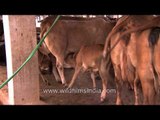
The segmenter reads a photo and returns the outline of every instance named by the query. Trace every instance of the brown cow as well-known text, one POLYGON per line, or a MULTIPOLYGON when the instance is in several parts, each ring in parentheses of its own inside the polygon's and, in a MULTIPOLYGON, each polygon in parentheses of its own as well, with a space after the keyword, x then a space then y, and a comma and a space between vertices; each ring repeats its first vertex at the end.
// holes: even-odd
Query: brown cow
MULTIPOLYGON (((136 68, 137 76, 137 77, 134 82, 135 82, 135 87, 137 87, 136 83, 137 81, 137 79, 139 78, 140 81, 142 86, 143 96, 143 104, 156 104, 156 99, 158 91, 159 83, 158 85, 159 79, 159 71, 160 71, 159 67, 159 63, 158 59, 160 58, 159 54, 159 38, 160 28, 150 28, 152 29, 148 29, 141 32, 138 31, 130 35, 134 37, 134 39, 136 47, 135 53, 137 54, 134 57, 135 61, 137 62, 135 67, 136 68)), ((138 102, 138 93, 135 93, 136 96, 137 94, 137 104, 138 102)), ((135 88, 135 92, 137 92, 137 88, 135 88)))
MULTIPOLYGON (((66 82, 64 75, 64 70, 63 68, 66 63, 65 60, 64 60, 69 53, 74 53, 78 52, 81 47, 81 46, 85 45, 100 44, 104 44, 105 40, 105 39, 108 34, 112 29, 115 24, 116 23, 111 23, 107 21, 106 21, 102 18, 95 18, 80 20, 72 20, 73 18, 70 20, 65 20, 65 18, 61 18, 56 24, 49 34, 48 35, 45 40, 45 43, 49 50, 56 58, 56 65, 63 85, 64 84, 65 86, 66 82)), ((45 19, 44 19, 41 24, 41 38, 42 38, 55 19, 55 17, 49 17, 45 19)))
MULTIPOLYGON (((121 90, 123 82, 128 83, 132 90, 133 88, 135 92, 135 105, 139 104, 138 103, 138 96, 137 87, 138 81, 137 81, 138 79, 136 75, 137 55, 136 57, 136 39, 134 35, 135 34, 131 34, 131 35, 121 38, 121 40, 119 42, 111 52, 111 57, 112 63, 114 67, 115 76, 115 80, 117 89, 117 97, 116 104, 118 105, 123 103, 122 99, 121 98, 121 90), (135 87, 136 89, 134 89, 135 87)), ((113 47, 114 46, 117 39, 119 39, 120 36, 122 32, 119 32, 117 33, 111 37, 111 47, 113 47)))
MULTIPOLYGON (((58 73, 56 67, 56 60, 55 58, 50 52, 44 43, 42 43, 42 44, 39 48, 39 64, 40 72, 44 73, 48 71, 49 72, 53 73, 54 76, 57 82, 60 82, 61 81, 58 73)), ((47 79, 46 81, 45 79, 44 81, 48 83, 47 79)), ((43 77, 42 74, 41 76, 43 77)))
POLYGON ((88 45, 82 46, 80 50, 77 54, 75 58, 76 63, 74 75, 73 74, 72 80, 71 80, 69 85, 68 88, 71 88, 73 85, 78 75, 83 68, 83 71, 89 71, 91 72, 91 76, 93 83, 93 87, 96 87, 95 76, 95 72, 99 72, 100 75, 102 80, 102 85, 103 89, 101 95, 101 101, 105 101, 104 100, 106 97, 106 93, 107 85, 106 87, 107 81, 107 72, 100 69, 101 65, 102 52, 103 52, 104 45, 100 44, 97 44, 93 45, 88 45))
MULTIPOLYGON (((117 90, 117 97, 116 104, 120 104, 122 103, 121 96, 121 89, 123 81, 127 81, 128 77, 128 73, 129 74, 131 73, 127 71, 127 57, 126 48, 127 50, 126 45, 128 44, 129 38, 130 36, 128 35, 122 38, 122 39, 111 52, 111 59, 113 66, 115 74, 115 78, 117 90)), ((111 36, 110 47, 112 48, 119 37, 123 31, 124 31, 128 28, 122 27, 124 28, 119 29, 119 31, 111 36)), ((120 18, 117 23, 116 26, 120 24, 125 18, 126 20, 126 16, 125 16, 121 18, 120 18)), ((133 89, 132 85, 133 86, 130 80, 130 78, 128 81, 130 84, 133 89)))
MULTIPOLYGON (((149 45, 150 41, 147 39, 149 39, 149 35, 151 30, 146 30, 143 32, 135 32, 138 31, 143 30, 152 27, 159 26, 159 22, 160 18, 156 18, 152 16, 126 16, 129 17, 125 20, 127 21, 122 21, 122 24, 119 24, 120 27, 115 27, 111 33, 114 33, 110 35, 109 34, 108 40, 121 29, 124 28, 128 27, 118 38, 113 46, 115 46, 120 41, 123 36, 129 33, 134 32, 136 33, 132 33, 131 36, 130 44, 127 48, 127 60, 129 57, 130 61, 130 64, 135 67, 136 70, 135 71, 134 87, 135 91, 135 104, 139 103, 138 102, 137 93, 137 86, 138 76, 141 82, 143 91, 144 99, 143 103, 146 104, 154 104, 155 102, 156 91, 157 81, 155 80, 155 76, 154 72, 156 71, 156 72, 159 77, 159 71, 157 66, 155 67, 153 67, 153 63, 158 65, 159 63, 152 60, 160 57, 155 53, 159 52, 155 50, 156 47, 155 47, 154 48, 154 52, 151 52, 153 48, 155 45, 155 44, 150 47, 149 49, 149 45), (152 56, 156 56, 155 58, 152 56), (133 24, 128 24, 131 23, 133 24), (125 25, 127 26, 122 26, 125 25), (128 18, 128 22, 127 20, 128 18)), ((105 57, 108 50, 106 49, 104 49, 103 56, 105 57)), ((106 47, 107 49, 107 44, 109 44, 107 40, 106 42, 106 47)), ((157 41, 158 37, 157 39, 156 37, 154 41, 157 41)), ((156 35, 157 37, 157 32, 156 35)))
MULTIPOLYGON (((121 40, 111 52, 111 59, 113 66, 115 74, 115 79, 117 90, 117 97, 116 104, 121 104, 122 102, 120 97, 122 96, 120 95, 121 93, 122 82, 126 80, 126 71, 125 73, 126 67, 123 65, 127 65, 125 64, 127 63, 125 57, 126 57, 125 55, 125 51, 126 49, 124 40, 121 40)), ((116 33, 118 34, 113 35, 111 39, 111 48, 115 43, 115 42, 119 37, 120 33, 116 33)))
MULTIPOLYGON (((159 68, 159 64, 158 59, 160 58, 159 54, 159 35, 160 29, 158 28, 156 28, 160 26, 160 17, 156 17, 151 21, 146 22, 144 25, 138 27, 132 28, 123 33, 123 35, 127 33, 134 32, 136 33, 132 33, 131 36, 132 37, 131 41, 134 41, 134 45, 133 43, 132 46, 136 46, 135 49, 131 48, 129 53, 130 53, 131 58, 133 66, 136 68, 137 72, 137 73, 142 85, 143 95, 144 96, 143 103, 146 104, 155 104, 158 91, 158 82, 160 81, 159 74, 160 69, 159 68), (144 31, 143 32, 144 29, 149 29, 144 31), (131 50, 133 54, 131 54, 131 50)), ((137 79, 139 78, 135 78, 134 85, 135 83, 135 94, 136 102, 138 105, 138 94, 136 88, 137 90, 137 79)))

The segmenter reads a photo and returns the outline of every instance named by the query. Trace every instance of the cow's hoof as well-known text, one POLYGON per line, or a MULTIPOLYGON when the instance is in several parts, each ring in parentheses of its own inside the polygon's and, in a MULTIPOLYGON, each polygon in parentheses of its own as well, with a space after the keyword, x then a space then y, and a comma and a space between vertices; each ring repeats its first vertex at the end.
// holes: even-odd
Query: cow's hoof
POLYGON ((65 83, 63 84, 62 84, 64 88, 67 88, 69 86, 67 85, 69 84, 65 83))
POLYGON ((45 85, 49 86, 51 84, 47 81, 49 80, 46 80, 44 81, 45 85))
POLYGON ((60 79, 56 80, 56 82, 61 83, 62 83, 60 79))
POLYGON ((98 74, 98 76, 96 76, 96 80, 101 80, 101 78, 98 74))
POLYGON ((70 90, 71 88, 70 87, 66 87, 66 90, 70 90))
POLYGON ((128 84, 128 90, 133 91, 134 89, 132 85, 128 84))
POLYGON ((123 103, 121 100, 117 100, 116 103, 116 105, 122 105, 123 103))
POLYGON ((96 90, 98 88, 94 87, 93 86, 93 90, 96 90))
POLYGON ((101 100, 102 103, 106 98, 106 90, 103 90, 101 94, 100 100, 101 100))
POLYGON ((51 86, 51 83, 49 82, 46 84, 49 86, 51 86))
POLYGON ((105 98, 103 97, 101 97, 100 100, 101 103, 105 101, 105 98))
POLYGON ((60 81, 58 81, 56 82, 62 84, 62 82, 60 81))
POLYGON ((135 105, 139 105, 139 104, 138 100, 135 100, 135 105))

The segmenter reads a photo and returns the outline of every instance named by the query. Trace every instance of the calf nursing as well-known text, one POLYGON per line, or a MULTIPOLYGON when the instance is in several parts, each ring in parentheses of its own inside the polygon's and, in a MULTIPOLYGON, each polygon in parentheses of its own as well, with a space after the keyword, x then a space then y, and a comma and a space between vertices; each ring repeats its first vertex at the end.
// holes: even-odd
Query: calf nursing
MULTIPOLYGON (((104 100, 106 97, 106 93, 107 77, 107 71, 101 69, 101 64, 104 62, 101 62, 102 54, 104 46, 101 44, 97 44, 93 45, 86 45, 81 47, 81 48, 75 57, 75 71, 71 81, 68 87, 69 88, 71 88, 73 85, 78 75, 82 69, 85 71, 89 71, 91 72, 91 76, 93 83, 93 87, 96 87, 95 76, 95 72, 99 72, 100 76, 102 80, 102 85, 103 89, 101 95, 101 101, 105 101, 104 100)), ((103 64, 102 66, 104 66, 103 64)))

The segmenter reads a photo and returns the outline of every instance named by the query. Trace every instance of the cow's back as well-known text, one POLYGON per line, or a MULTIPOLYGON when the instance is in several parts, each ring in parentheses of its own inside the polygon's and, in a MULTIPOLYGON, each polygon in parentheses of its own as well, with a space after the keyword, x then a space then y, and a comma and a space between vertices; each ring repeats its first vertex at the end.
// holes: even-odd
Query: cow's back
POLYGON ((77 51, 82 47, 80 46, 86 45, 99 44, 103 44, 105 43, 105 39, 113 27, 115 23, 110 23, 101 18, 96 18, 98 19, 93 19, 89 21, 73 21, 67 22, 69 21, 63 21, 65 22, 64 24, 66 28, 67 38, 66 38, 68 43, 67 44, 67 52, 72 52, 77 51))

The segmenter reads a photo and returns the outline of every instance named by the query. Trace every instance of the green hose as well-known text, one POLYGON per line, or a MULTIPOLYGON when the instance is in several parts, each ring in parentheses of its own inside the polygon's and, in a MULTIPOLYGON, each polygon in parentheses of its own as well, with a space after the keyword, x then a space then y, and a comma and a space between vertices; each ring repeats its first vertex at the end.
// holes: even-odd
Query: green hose
POLYGON ((40 41, 37 45, 36 47, 31 53, 22 65, 15 71, 13 75, 0 85, 0 90, 2 88, 15 76, 25 65, 33 56, 36 52, 40 46, 44 41, 46 37, 50 31, 53 27, 60 17, 60 15, 58 15, 53 23, 49 29, 40 41))

